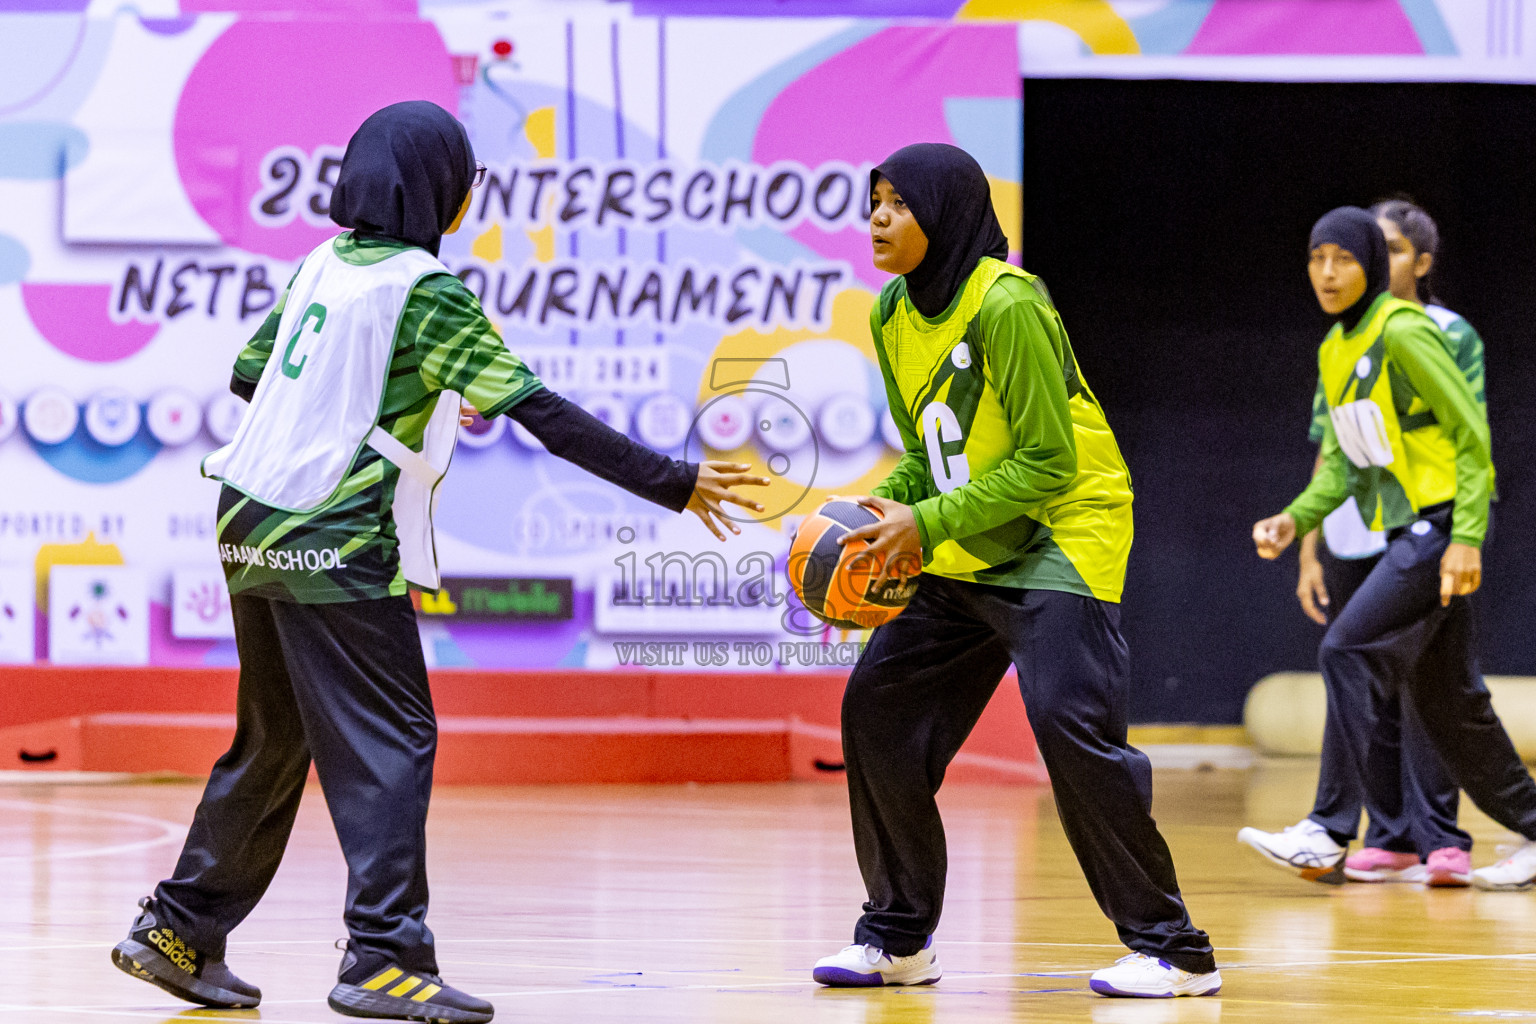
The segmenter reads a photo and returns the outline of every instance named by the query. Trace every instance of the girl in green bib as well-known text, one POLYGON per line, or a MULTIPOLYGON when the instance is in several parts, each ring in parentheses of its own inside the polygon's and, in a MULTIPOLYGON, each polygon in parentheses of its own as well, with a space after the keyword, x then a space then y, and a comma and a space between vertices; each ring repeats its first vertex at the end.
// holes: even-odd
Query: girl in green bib
MULTIPOLYGON (((1318 657, 1331 702, 1356 726, 1336 733, 1354 777, 1366 778, 1371 740, 1384 694, 1396 694, 1413 705, 1434 747, 1461 788, 1492 818, 1528 840, 1507 860, 1473 873, 1472 882, 1484 888, 1519 888, 1536 880, 1536 788, 1492 708, 1478 668, 1465 600, 1481 583, 1483 545, 1494 478, 1487 415, 1451 356, 1436 322, 1418 304, 1390 295, 1388 246, 1375 217, 1360 208, 1344 207, 1326 214, 1312 229, 1308 270, 1320 306, 1338 321, 1318 352, 1319 377, 1328 409, 1319 470, 1305 491, 1281 513, 1256 523, 1252 534, 1261 557, 1273 559, 1352 495, 1367 526, 1386 533, 1388 550, 1330 625, 1318 657), (1437 655, 1437 672, 1413 671, 1431 647, 1437 655)), ((1312 878, 1335 872, 1345 853, 1337 836, 1310 818, 1283 833, 1288 842, 1260 852, 1312 878)))

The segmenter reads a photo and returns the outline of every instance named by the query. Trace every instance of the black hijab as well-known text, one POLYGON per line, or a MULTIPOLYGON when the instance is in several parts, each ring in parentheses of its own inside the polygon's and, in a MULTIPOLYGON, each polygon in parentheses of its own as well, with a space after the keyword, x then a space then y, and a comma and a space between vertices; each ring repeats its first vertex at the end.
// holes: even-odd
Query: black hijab
POLYGON ((989 183, 980 165, 967 152, 948 144, 920 143, 900 148, 871 172, 871 192, 881 176, 887 179, 905 202, 928 240, 928 250, 919 266, 905 275, 907 294, 918 311, 929 318, 943 313, 983 257, 1007 259, 1008 245, 993 208, 989 183))
POLYGON ((330 216, 336 223, 365 235, 384 237, 416 245, 437 256, 442 235, 452 224, 472 184, 475 171, 475 157, 464 127, 447 111, 430 101, 407 101, 386 106, 366 119, 349 141, 331 199, 330 216))
POLYGON ((1389 255, 1385 237, 1375 217, 1369 212, 1357 207, 1347 206, 1334 209, 1318 220, 1312 228, 1309 243, 1309 252, 1326 243, 1336 244, 1354 255, 1365 272, 1365 290, 1357 302, 1336 316, 1346 332, 1354 330, 1361 318, 1379 295, 1388 290, 1390 283, 1389 255))

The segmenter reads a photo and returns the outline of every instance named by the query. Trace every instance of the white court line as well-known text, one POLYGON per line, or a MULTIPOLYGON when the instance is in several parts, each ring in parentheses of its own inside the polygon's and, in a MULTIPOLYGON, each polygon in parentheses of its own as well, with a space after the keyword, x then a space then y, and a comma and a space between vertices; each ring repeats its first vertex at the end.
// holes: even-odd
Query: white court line
POLYGON ((1247 964, 1221 965, 1220 970, 1249 970, 1328 966, 1351 966, 1402 963, 1443 963, 1478 960, 1536 960, 1536 953, 1512 953, 1508 954, 1440 954, 1426 957, 1410 954, 1397 957, 1367 960, 1337 960, 1278 962, 1262 962, 1247 964))
POLYGON ((146 849, 181 841, 186 834, 187 826, 157 818, 123 812, 101 810, 66 804, 49 804, 24 801, 0 800, 0 807, 87 817, 104 818, 157 827, 163 832, 159 837, 129 843, 61 852, 51 852, 29 856, 0 856, 0 863, 52 861, 109 855, 146 849))
MULTIPOLYGON (((189 1004, 177 1004, 159 1010, 149 1009, 141 1010, 106 1007, 64 1007, 42 1006, 20 1007, 0 1006, 0 1013, 18 1009, 35 1013, 41 1010, 51 1014, 62 1013, 149 1019, 163 1021, 180 1019, 190 1011, 199 1011, 188 1020, 203 1020, 259 1022, 263 1024, 324 1024, 320 1018, 278 1018, 262 1015, 252 1015, 252 1011, 236 1011, 242 1015, 232 1016, 219 1015, 218 1011, 189 1004)), ((334 1021, 334 1015, 327 1009, 324 1021, 334 1021)))
MULTIPOLYGON (((815 981, 800 979, 786 979, 781 981, 717 983, 686 985, 585 985, 579 988, 547 989, 522 989, 477 993, 482 999, 523 999, 540 996, 610 994, 648 992, 652 993, 817 987, 815 981)), ((164 1011, 140 1010, 107 1006, 64 1006, 0 1004, 0 1012, 29 1012, 74 1013, 134 1017, 164 1018, 164 1011)), ((968 982, 990 979, 1008 979, 1015 980, 1059 978, 1069 980, 1092 971, 1065 971, 1039 974, 1001 973, 967 973, 956 977, 968 982)), ((1421 957, 1387 961, 1377 960, 1345 962, 1333 961, 1301 962, 1286 964, 1231 965, 1225 969, 1271 969, 1310 966, 1341 966, 1399 962, 1418 962, 1421 957)), ((1536 954, 1447 955, 1450 960, 1507 960, 1536 958, 1536 954)), ((313 1005, 320 999, 264 1001, 262 1007, 313 1005)), ((205 1012, 197 1014, 200 1019, 227 1020, 253 1020, 250 1016, 218 1016, 205 1012)), ((261 1020, 269 1024, 310 1024, 312 1022, 262 1016, 261 1020)))
MULTIPOLYGON (((567 937, 513 936, 472 938, 436 936, 436 945, 533 943, 543 945, 558 944, 635 943, 635 936, 567 937)), ((1124 949, 1119 943, 1102 943, 943 939, 944 947, 973 946, 990 946, 1036 948, 1124 949)), ((1458 959, 1469 954, 1399 950, 1367 950, 1321 948, 1308 951, 1315 955, 1331 955, 1441 959, 1458 959)), ((329 951, 334 948, 334 938, 280 940, 230 939, 227 945, 258 953, 269 946, 322 945, 329 951)), ((117 932, 99 942, 60 943, 47 945, 0 946, 0 952, 25 952, 39 950, 95 949, 117 942, 117 932)), ((770 936, 753 939, 754 943, 823 945, 842 941, 845 937, 799 938, 770 936)), ((705 943, 722 942, 722 937, 703 936, 697 937, 659 936, 645 938, 646 945, 705 943)), ((1216 946, 1217 954, 1232 952, 1294 954, 1295 947, 1258 947, 1216 946)), ((1491 955, 1517 957, 1536 956, 1536 952, 1491 955)))
MULTIPOLYGON (((528 999, 532 997, 653 993, 681 993, 699 991, 733 991, 747 989, 773 989, 819 987, 816 982, 806 979, 787 979, 780 981, 720 983, 685 985, 587 985, 577 988, 519 989, 476 993, 482 999, 528 999)), ((0 1005, 0 1012, 46 1010, 53 1013, 76 1013, 138 1017, 164 1017, 164 1013, 99 1006, 42 1006, 0 1005)), ((1092 971, 1068 971, 1043 974, 989 973, 957 975, 954 979, 965 983, 993 979, 1008 979, 1018 982, 1056 978, 1069 980, 1092 971)), ((1529 959, 1536 954, 1456 955, 1457 960, 1529 959)), ((1339 966, 1338 962, 1301 962, 1294 964, 1234 965, 1231 969, 1304 966, 1339 966)), ((313 1005, 320 1000, 263 1001, 261 1007, 313 1005)), ((311 1024, 306 1021, 263 1016, 259 1018, 266 1024, 311 1024)), ((250 1016, 215 1016, 206 1012, 198 1014, 199 1019, 228 1020, 253 1020, 250 1016)), ((1354 963, 1367 965, 1389 961, 1359 961, 1354 963)))

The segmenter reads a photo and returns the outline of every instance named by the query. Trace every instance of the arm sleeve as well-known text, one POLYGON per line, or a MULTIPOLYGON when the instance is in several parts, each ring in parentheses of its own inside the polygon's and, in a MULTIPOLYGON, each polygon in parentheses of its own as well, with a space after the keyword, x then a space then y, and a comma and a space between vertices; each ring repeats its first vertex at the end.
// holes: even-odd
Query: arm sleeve
POLYGON ((1329 412, 1323 383, 1320 375, 1313 399, 1311 419, 1309 429, 1309 439, 1315 444, 1320 444, 1324 437, 1326 427, 1329 422, 1329 412))
POLYGON ((697 465, 669 458, 635 442, 544 387, 538 377, 510 351, 472 293, 454 276, 437 274, 418 283, 409 300, 403 329, 414 329, 422 376, 430 387, 458 392, 486 419, 505 413, 524 425, 552 453, 639 496, 679 512, 691 497, 698 473, 697 465))
POLYGON ((1476 401, 1486 409, 1484 343, 1477 331, 1465 319, 1454 321, 1445 333, 1451 344, 1456 365, 1466 379, 1476 401))
POLYGON ((1017 518, 1024 511, 1066 490, 1077 476, 1077 453, 1064 372, 1064 360, 1070 357, 1065 332, 1055 311, 1038 298, 1032 288, 1027 296, 994 286, 979 314, 989 379, 1011 425, 1015 451, 989 472, 953 490, 918 502, 913 508, 927 553, 944 540, 974 535, 1017 518))
POLYGON ((543 386, 538 377, 509 350, 493 324, 486 317, 477 298, 455 276, 438 274, 418 282, 408 301, 400 329, 413 331, 421 375, 430 388, 455 391, 464 397, 486 419, 505 412, 543 386))
POLYGON ((1485 412, 1476 399, 1464 375, 1451 358, 1431 323, 1400 317, 1388 322, 1385 335, 1386 351, 1433 413, 1455 447, 1456 492, 1451 541, 1480 548, 1486 530, 1493 475, 1491 437, 1485 412))
POLYGON ((928 465, 926 454, 893 376, 884 348, 879 317, 881 305, 878 301, 871 313, 871 331, 885 387, 889 411, 902 439, 904 451, 885 480, 870 490, 873 495, 911 505, 927 494, 928 465))
POLYGON ((1301 537, 1317 528, 1325 517, 1344 502, 1349 495, 1349 473, 1347 459, 1338 443, 1331 420, 1325 416, 1323 423, 1324 430, 1318 464, 1311 481, 1305 489, 1284 511, 1292 515, 1296 523, 1297 536, 1301 537))
POLYGON ((637 496, 674 511, 681 512, 693 494, 699 465, 667 457, 626 437, 571 402, 541 386, 509 409, 508 416, 525 427, 553 454, 637 496))

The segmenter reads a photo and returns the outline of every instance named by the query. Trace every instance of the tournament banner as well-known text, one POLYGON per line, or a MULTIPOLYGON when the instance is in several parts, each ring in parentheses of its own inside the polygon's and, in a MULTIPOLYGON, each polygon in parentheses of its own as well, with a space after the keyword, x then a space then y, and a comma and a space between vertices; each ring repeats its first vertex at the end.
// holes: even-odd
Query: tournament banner
POLYGON ((422 5, 388 2, 286 14, 180 8, 164 17, 45 12, 0 14, 0 349, 7 365, 0 390, 0 659, 177 665, 231 664, 235 657, 220 560, 250 557, 217 545, 216 484, 199 477, 200 459, 232 435, 244 406, 227 391, 232 363, 310 249, 338 231, 326 213, 345 142, 368 113, 399 99, 432 99, 462 119, 488 172, 460 232, 444 240, 442 259, 478 297, 510 347, 552 387, 643 443, 681 457, 739 459, 771 477, 763 513, 741 513, 742 534, 721 545, 691 516, 666 513, 551 456, 504 418, 467 427, 440 496, 437 547, 446 586, 418 598, 423 644, 432 665, 801 669, 851 664, 862 636, 823 628, 789 595, 783 567, 795 524, 830 494, 865 494, 892 466, 897 446, 867 324, 883 276, 869 262, 868 171, 886 154, 914 140, 956 143, 981 161, 1014 250, 1022 214, 1018 29, 1010 22, 665 18, 610 5, 422 5))
POLYGON ((866 492, 890 467, 896 451, 866 321, 882 277, 869 264, 865 186, 869 166, 909 141, 951 141, 974 154, 990 177, 1001 223, 1021 230, 1021 76, 1536 81, 1536 19, 1521 16, 1523 0, 1077 0, 806 0, 785 20, 782 0, 635 0, 631 3, 420 0, 142 0, 130 7, 76 0, 0 0, 0 600, 0 660, 225 665, 235 660, 220 558, 214 514, 217 487, 197 474, 201 457, 233 435, 244 405, 226 390, 232 361, 309 250, 337 231, 326 210, 346 139, 373 109, 406 98, 433 99, 462 118, 489 173, 461 232, 445 240, 442 257, 476 294, 511 346, 554 388, 644 443, 676 455, 739 457, 773 476, 765 515, 745 517, 743 535, 721 546, 691 517, 670 516, 549 456, 505 419, 467 428, 441 496, 438 547, 449 586, 420 600, 424 649, 436 665, 790 668, 847 663, 861 638, 819 628, 785 591, 784 556, 797 521, 828 495, 866 492))

